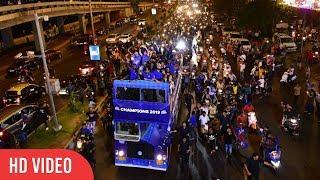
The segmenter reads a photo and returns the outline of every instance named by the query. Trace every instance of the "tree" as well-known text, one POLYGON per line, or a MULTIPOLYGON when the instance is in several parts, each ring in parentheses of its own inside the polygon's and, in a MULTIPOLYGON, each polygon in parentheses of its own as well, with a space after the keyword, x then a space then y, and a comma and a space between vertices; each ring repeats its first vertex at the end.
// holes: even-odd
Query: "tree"
POLYGON ((277 12, 280 12, 280 10, 273 1, 269 0, 256 0, 250 2, 246 4, 239 14, 239 25, 243 27, 248 27, 254 30, 259 30, 263 33, 262 34, 266 36, 271 35, 272 31, 272 29, 276 21, 277 17, 277 12))
POLYGON ((141 1, 142 3, 142 0, 131 0, 131 4, 133 9, 136 14, 139 14, 140 12, 139 6, 138 6, 141 1))
POLYGON ((242 8, 246 2, 246 0, 215 0, 214 3, 214 8, 215 8, 217 12, 224 13, 231 16, 232 15, 236 15, 238 14, 240 9, 242 9, 242 8))

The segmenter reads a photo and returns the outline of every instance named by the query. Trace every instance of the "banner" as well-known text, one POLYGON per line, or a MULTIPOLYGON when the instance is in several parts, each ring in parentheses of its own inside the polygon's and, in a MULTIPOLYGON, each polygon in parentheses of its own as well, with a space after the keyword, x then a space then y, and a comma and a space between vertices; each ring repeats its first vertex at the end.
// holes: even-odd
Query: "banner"
POLYGON ((1 179, 6 180, 62 180, 93 180, 94 178, 92 170, 88 163, 81 155, 74 151, 61 149, 41 149, 37 150, 33 149, 28 150, 26 149, 15 150, 14 148, 9 150, 0 150, 0 160, 1 158, 0 169, 1 179))
POLYGON ((140 103, 143 105, 139 106, 135 104, 137 103, 123 102, 119 103, 119 102, 114 103, 114 118, 121 120, 128 120, 143 121, 162 122, 166 123, 169 121, 170 115, 169 104, 160 104, 154 105, 156 104, 140 103))

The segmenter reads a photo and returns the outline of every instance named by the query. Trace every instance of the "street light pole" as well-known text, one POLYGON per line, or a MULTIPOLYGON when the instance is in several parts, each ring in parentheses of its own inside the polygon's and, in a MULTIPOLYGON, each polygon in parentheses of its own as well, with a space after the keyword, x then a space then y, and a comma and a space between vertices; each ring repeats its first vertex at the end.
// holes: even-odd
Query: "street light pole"
POLYGON ((303 55, 303 48, 304 44, 305 32, 305 26, 306 16, 306 12, 304 12, 303 21, 303 23, 302 32, 303 30, 302 35, 301 47, 300 52, 302 58, 303 55))
POLYGON ((93 18, 92 5, 91 0, 89 0, 89 5, 90 15, 91 23, 92 31, 93 39, 95 39, 95 35, 94 22, 93 18))
POLYGON ((42 33, 40 27, 39 18, 40 18, 36 12, 34 15, 36 25, 37 33, 38 38, 40 47, 42 60, 43 62, 43 66, 45 74, 46 80, 46 84, 49 97, 51 111, 53 116, 54 128, 53 126, 54 131, 60 131, 62 128, 57 119, 56 111, 55 107, 52 93, 50 83, 50 77, 45 54, 44 49, 43 41, 41 33, 42 33))

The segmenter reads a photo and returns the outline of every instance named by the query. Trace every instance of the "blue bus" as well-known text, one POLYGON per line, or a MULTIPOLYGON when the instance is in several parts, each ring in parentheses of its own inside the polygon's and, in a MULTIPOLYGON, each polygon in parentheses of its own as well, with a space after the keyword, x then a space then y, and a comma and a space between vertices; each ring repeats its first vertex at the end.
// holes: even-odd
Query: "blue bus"
POLYGON ((166 171, 169 165, 171 145, 170 135, 170 131, 174 128, 179 111, 179 98, 181 82, 181 76, 178 75, 172 91, 171 89, 169 83, 144 80, 115 80, 113 88, 114 123, 115 153, 115 165, 117 166, 132 167, 166 171))

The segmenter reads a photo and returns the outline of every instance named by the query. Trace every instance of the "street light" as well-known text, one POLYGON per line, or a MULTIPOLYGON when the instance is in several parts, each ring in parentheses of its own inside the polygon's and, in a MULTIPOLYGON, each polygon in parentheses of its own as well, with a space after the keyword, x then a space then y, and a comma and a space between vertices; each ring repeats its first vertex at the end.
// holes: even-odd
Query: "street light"
POLYGON ((179 40, 176 46, 177 49, 180 50, 180 51, 185 49, 186 47, 186 45, 184 41, 180 40, 180 42, 179 40))
POLYGON ((40 27, 39 19, 42 18, 46 21, 50 20, 48 16, 41 16, 39 17, 37 13, 34 14, 36 27, 37 31, 37 34, 39 42, 43 64, 46 80, 46 84, 48 92, 50 104, 52 115, 53 113, 54 128, 53 126, 54 131, 60 131, 62 128, 57 119, 56 111, 55 107, 52 93, 50 83, 50 77, 47 65, 46 57, 44 49, 43 41, 41 33, 42 33, 40 27))
POLYGON ((89 0, 89 6, 90 14, 91 24, 92 30, 92 34, 94 41, 94 45, 96 41, 95 40, 95 35, 94 22, 93 18, 92 5, 91 0, 89 0))

